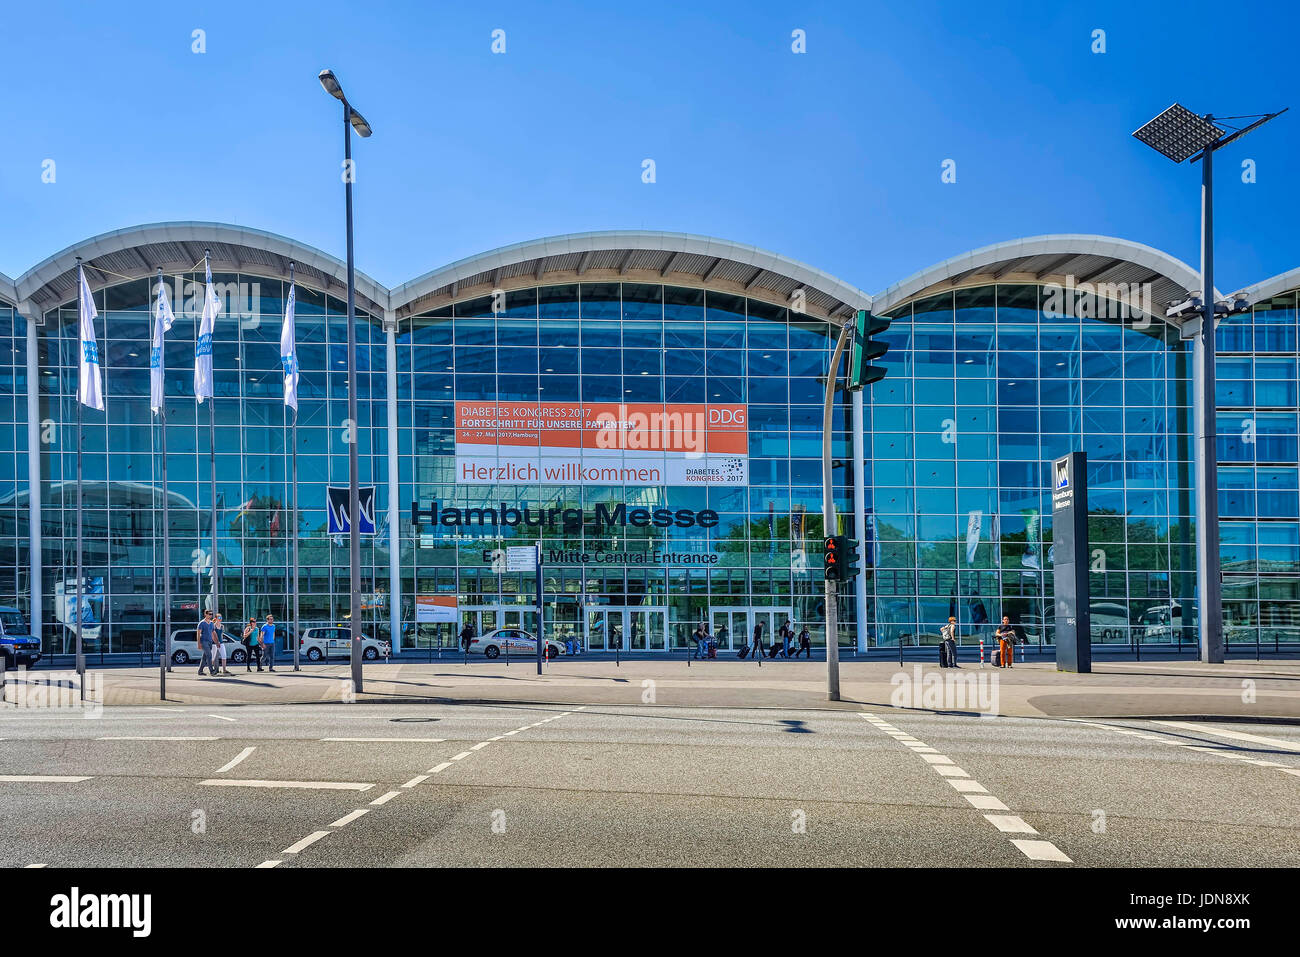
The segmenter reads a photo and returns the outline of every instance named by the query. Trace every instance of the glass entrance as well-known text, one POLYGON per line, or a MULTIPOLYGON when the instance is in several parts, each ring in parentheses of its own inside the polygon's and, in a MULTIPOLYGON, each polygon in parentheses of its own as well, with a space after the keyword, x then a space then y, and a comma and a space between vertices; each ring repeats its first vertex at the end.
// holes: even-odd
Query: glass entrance
POLYGON ((605 606, 587 609, 587 648, 592 651, 665 651, 667 645, 666 622, 666 609, 661 608, 605 606))
POLYGON ((460 623, 457 628, 457 635, 467 620, 474 627, 475 635, 480 637, 496 629, 505 628, 521 629, 532 635, 536 636, 537 616, 536 609, 523 606, 462 606, 459 611, 460 615, 460 623))
POLYGON ((711 613, 712 632, 720 650, 737 650, 752 641, 755 626, 761 623, 763 646, 769 648, 782 625, 789 620, 797 633, 799 628, 789 607, 763 607, 759 608, 735 608, 713 609, 711 613))

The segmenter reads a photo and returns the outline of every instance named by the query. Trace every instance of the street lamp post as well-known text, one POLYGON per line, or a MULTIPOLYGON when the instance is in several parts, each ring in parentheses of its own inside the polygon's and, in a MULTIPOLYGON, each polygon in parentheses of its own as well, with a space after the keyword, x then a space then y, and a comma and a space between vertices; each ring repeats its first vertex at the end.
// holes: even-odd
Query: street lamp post
POLYGON ((345 189, 347 271, 347 345, 348 419, 346 431, 349 441, 349 487, 350 617, 351 679, 354 692, 363 692, 362 651, 361 633, 360 532, 356 337, 355 322, 355 288, 352 187, 355 176, 351 155, 351 132, 354 127, 362 138, 371 136, 372 130, 363 117, 352 108, 332 71, 327 69, 320 72, 318 79, 325 91, 340 101, 343 108, 344 141, 345 155, 343 173, 345 189))
POLYGON ((1287 110, 1251 117, 1254 121, 1242 129, 1225 130, 1223 121, 1248 118, 1200 116, 1175 103, 1132 134, 1177 164, 1191 157, 1202 161, 1201 220, 1201 296, 1172 306, 1166 315, 1182 324, 1184 338, 1194 337, 1194 440, 1197 600, 1200 617, 1200 661, 1208 663, 1223 663, 1225 657, 1217 495, 1215 333, 1216 317, 1250 308, 1244 299, 1221 303, 1216 301, 1213 254, 1213 153, 1287 110))

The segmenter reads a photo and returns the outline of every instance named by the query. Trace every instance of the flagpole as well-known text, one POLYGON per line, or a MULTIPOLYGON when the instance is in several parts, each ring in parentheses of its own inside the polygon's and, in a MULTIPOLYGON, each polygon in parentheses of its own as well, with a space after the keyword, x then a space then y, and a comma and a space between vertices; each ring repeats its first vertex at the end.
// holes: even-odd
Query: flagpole
MULTIPOLYGON (((163 399, 159 409, 161 469, 163 500, 163 566, 164 588, 164 636, 163 645, 167 658, 167 672, 172 670, 172 650, 170 646, 171 628, 170 552, 169 535, 169 505, 167 451, 167 434, 165 400, 165 341, 159 341, 159 376, 164 385, 163 399)), ((164 280, 163 271, 159 266, 157 273, 160 296, 164 280)), ((155 314, 153 334, 156 338, 158 324, 161 320, 155 314)))
MULTIPOLYGON (((208 399, 209 405, 210 471, 211 572, 212 588, 212 605, 214 616, 218 613, 219 575, 216 488, 215 437, 215 363, 213 367, 208 399)), ((205 248, 205 274, 210 272, 209 257, 211 252, 205 248)), ((205 286, 205 309, 207 298, 207 290, 205 286)), ((210 355, 214 358, 214 350, 210 355)))
MULTIPOLYGON (((76 399, 77 417, 76 427, 77 441, 76 466, 77 499, 76 518, 76 595, 75 618, 76 666, 81 700, 85 701, 85 663, 82 634, 83 606, 83 509, 82 502, 83 468, 82 407, 79 373, 79 385, 76 399)), ((81 257, 76 257, 78 277, 78 299, 82 297, 85 286, 81 257)), ((81 319, 84 309, 79 300, 78 321, 78 349, 84 353, 85 348, 82 342, 81 319)), ((85 360, 83 355, 79 360, 79 365, 84 364, 85 360)))
MULTIPOLYGON (((298 411, 296 407, 296 385, 291 436, 291 508, 292 522, 290 532, 292 543, 292 605, 294 628, 293 642, 294 670, 300 671, 300 650, 298 637, 300 633, 299 614, 299 587, 298 574, 299 566, 298 533, 297 490, 298 481, 297 460, 297 431, 298 411)), ((292 292, 294 280, 294 264, 290 262, 290 283, 292 292)), ((294 354, 296 363, 296 345, 294 354)))

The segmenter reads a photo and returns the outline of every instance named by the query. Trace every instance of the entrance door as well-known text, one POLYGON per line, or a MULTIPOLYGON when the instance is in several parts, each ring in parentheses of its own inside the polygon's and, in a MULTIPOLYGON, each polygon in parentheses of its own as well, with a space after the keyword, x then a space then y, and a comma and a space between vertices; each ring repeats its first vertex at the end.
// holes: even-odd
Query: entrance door
POLYGON ((715 609, 711 613, 713 633, 717 639, 726 628, 726 637, 719 639, 719 649, 738 649, 752 641, 754 627, 761 623, 763 627, 762 638, 765 647, 770 647, 780 628, 787 620, 795 624, 791 609, 783 607, 739 608, 715 609))
POLYGON ((474 626, 476 636, 481 637, 494 630, 502 628, 512 628, 524 630, 532 635, 536 636, 537 614, 536 609, 523 606, 469 606, 460 608, 461 626, 467 620, 474 626))
POLYGON ((640 607, 626 609, 626 630, 632 650, 665 651, 667 646, 666 619, 666 612, 662 609, 640 607))
POLYGON ((587 648, 592 651, 665 651, 667 646, 666 621, 666 609, 640 606, 631 607, 603 606, 587 609, 587 648))

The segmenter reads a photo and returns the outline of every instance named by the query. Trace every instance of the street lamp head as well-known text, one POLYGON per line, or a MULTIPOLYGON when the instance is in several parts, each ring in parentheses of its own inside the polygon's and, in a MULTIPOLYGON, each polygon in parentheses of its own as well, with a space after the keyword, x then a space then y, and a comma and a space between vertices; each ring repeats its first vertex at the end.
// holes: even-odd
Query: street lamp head
POLYGON ((349 114, 349 118, 352 126, 359 135, 364 138, 371 136, 373 130, 359 112, 350 109, 349 114))
POLYGON ((1132 135, 1176 163, 1180 163, 1214 144, 1226 131, 1176 103, 1135 131, 1132 135))
POLYGON ((341 87, 332 71, 328 69, 324 69, 318 75, 318 80, 326 92, 337 99, 342 100, 345 98, 341 87))

